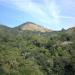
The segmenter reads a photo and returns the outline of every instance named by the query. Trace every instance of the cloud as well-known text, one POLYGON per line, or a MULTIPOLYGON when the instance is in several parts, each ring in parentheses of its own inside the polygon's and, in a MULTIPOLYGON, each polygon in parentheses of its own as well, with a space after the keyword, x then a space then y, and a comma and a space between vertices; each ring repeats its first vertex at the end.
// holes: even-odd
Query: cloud
POLYGON ((58 18, 59 14, 59 10, 58 7, 55 2, 56 1, 50 0, 42 0, 42 3, 41 4, 36 2, 35 0, 34 1, 32 0, 11 0, 11 3, 16 6, 16 8, 20 10, 21 11, 28 13, 30 15, 34 18, 40 21, 41 22, 42 22, 46 23, 44 22, 48 23, 46 22, 50 23, 55 22, 55 23, 59 23, 60 21, 59 16, 58 18))
POLYGON ((47 17, 46 13, 42 10, 40 5, 36 3, 31 0, 11 0, 14 5, 20 10, 28 13, 32 15, 36 15, 35 14, 41 17, 47 17))
POLYGON ((53 20, 58 23, 61 22, 61 18, 57 17, 60 15, 60 11, 58 5, 54 2, 56 1, 52 1, 49 7, 49 11, 51 12, 51 16, 55 19, 53 20))
POLYGON ((61 20, 61 18, 65 18, 62 16, 60 16, 60 11, 59 7, 56 3, 55 0, 40 0, 43 2, 41 3, 38 2, 37 4, 36 0, 32 1, 34 0, 7 0, 9 1, 3 0, 4 2, 8 2, 14 6, 17 7, 15 8, 21 11, 29 14, 29 15, 37 20, 41 21, 39 22, 47 23, 51 23, 60 24, 61 20))
POLYGON ((69 16, 57 16, 64 19, 75 19, 75 17, 69 16))

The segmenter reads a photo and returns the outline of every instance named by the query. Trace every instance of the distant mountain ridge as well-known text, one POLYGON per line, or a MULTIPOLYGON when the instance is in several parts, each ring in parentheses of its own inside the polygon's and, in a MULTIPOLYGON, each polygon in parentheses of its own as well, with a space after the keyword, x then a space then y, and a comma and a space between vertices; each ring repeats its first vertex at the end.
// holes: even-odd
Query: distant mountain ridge
POLYGON ((0 24, 0 29, 10 29, 10 27, 0 24))
POLYGON ((20 25, 17 27, 15 28, 25 31, 23 30, 35 31, 46 32, 50 32, 52 31, 46 28, 44 28, 44 27, 34 23, 30 22, 25 22, 27 23, 24 23, 20 25))
MULTIPOLYGON (((34 23, 32 22, 26 22, 13 28, 7 26, 2 24, 0 24, 0 30, 11 30, 12 28, 12 30, 25 31, 30 31, 43 32, 53 32, 54 30, 49 29, 42 26, 34 23)), ((70 27, 72 28, 68 28, 66 31, 69 33, 75 32, 75 27, 70 27)), ((65 30, 65 29, 64 28, 64 30, 65 30)))

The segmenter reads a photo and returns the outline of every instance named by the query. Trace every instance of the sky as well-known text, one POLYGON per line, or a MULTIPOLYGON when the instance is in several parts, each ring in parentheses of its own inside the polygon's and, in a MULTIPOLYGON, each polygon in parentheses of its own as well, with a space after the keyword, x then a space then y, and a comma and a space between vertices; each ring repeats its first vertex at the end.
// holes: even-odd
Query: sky
POLYGON ((33 22, 40 25, 45 27, 49 29, 56 30, 61 30, 63 28, 67 29, 71 27, 75 27, 75 0, 0 0, 0 24, 2 24, 6 25, 10 27, 15 27, 23 23, 28 22, 33 22))

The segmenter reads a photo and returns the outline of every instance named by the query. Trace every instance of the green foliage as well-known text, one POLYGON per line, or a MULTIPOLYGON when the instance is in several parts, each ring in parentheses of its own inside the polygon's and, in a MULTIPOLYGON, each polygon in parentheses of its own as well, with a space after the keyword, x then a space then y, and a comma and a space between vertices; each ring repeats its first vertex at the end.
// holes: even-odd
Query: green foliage
POLYGON ((75 67, 75 39, 74 32, 70 33, 69 33, 65 30, 63 30, 59 32, 53 32, 47 33, 35 32, 25 31, 21 31, 13 29, 9 29, 9 28, 7 29, 0 29, 0 75, 74 75, 75 67))

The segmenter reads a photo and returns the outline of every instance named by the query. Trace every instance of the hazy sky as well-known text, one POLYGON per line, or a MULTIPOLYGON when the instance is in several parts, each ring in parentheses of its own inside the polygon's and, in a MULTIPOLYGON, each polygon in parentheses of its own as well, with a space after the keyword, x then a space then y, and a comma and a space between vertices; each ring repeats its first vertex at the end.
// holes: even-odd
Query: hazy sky
POLYGON ((4 24, 9 26, 10 27, 14 27, 28 21, 36 23, 48 28, 56 30, 63 28, 67 28, 75 26, 75 0, 0 0, 0 24, 4 24))

